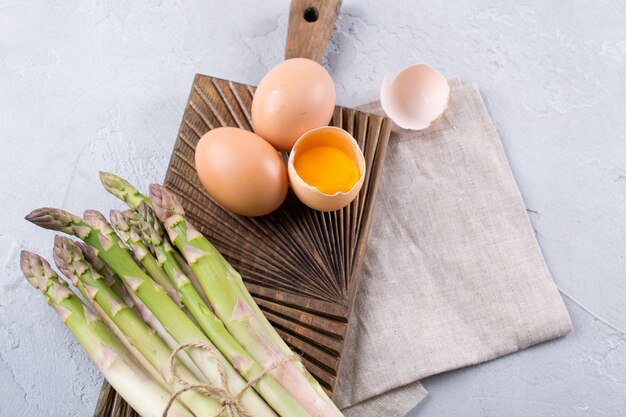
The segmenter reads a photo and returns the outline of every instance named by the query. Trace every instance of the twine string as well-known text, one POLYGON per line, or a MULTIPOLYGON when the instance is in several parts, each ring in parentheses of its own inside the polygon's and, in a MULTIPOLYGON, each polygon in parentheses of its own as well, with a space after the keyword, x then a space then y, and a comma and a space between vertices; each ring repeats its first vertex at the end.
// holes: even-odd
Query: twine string
POLYGON ((169 360, 169 368, 171 377, 181 386, 169 399, 163 413, 162 417, 167 417, 170 409, 175 400, 184 393, 190 391, 213 398, 219 401, 221 406, 214 417, 218 417, 225 412, 228 417, 253 417, 248 411, 244 409, 239 400, 244 393, 251 388, 270 372, 282 367, 287 363, 292 361, 299 360, 298 356, 294 354, 288 355, 277 361, 272 363, 256 376, 252 378, 235 394, 231 394, 227 387, 226 375, 216 349, 212 344, 204 342, 182 343, 171 353, 169 360), (217 371, 219 378, 219 386, 209 383, 202 383, 192 384, 180 377, 174 366, 174 362, 178 353, 187 348, 196 348, 208 352, 216 364, 217 371))

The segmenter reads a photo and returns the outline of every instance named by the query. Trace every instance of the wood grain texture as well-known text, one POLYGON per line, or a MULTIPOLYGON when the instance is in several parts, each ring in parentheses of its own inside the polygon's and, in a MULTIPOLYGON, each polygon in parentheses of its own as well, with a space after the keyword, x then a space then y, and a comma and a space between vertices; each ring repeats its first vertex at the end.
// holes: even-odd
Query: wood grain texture
POLYGON ((320 62, 330 39, 341 6, 342 0, 291 0, 287 37, 284 58, 287 59, 299 57, 306 58, 320 62))
MULTIPOLYGON (((363 255, 390 130, 390 121, 383 117, 337 106, 330 125, 343 128, 353 135, 364 153, 367 170, 364 184, 358 196, 349 206, 334 212, 317 212, 303 205, 291 191, 282 206, 270 215, 253 218, 238 216, 222 208, 211 199, 199 182, 194 165, 195 146, 202 135, 211 129, 222 126, 232 126, 252 130, 250 111, 254 87, 207 76, 196 75, 164 182, 165 186, 180 198, 188 217, 215 245, 242 275, 250 292, 269 320, 292 349, 300 355, 309 370, 331 395, 336 386, 358 280, 357 272, 363 255)), ((98 417, 125 416, 133 410, 118 407, 119 397, 105 386, 101 398, 98 417)))

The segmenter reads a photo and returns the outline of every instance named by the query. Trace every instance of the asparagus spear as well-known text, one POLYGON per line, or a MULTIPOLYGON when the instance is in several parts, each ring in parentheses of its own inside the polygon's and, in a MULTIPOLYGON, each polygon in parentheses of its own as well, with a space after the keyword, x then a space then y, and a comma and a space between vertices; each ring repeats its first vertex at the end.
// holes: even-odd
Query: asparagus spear
POLYGON ((152 255, 141 240, 140 232, 137 227, 132 227, 131 224, 138 221, 136 213, 125 213, 115 210, 110 210, 110 216, 111 224, 114 226, 121 240, 129 246, 134 256, 144 267, 148 273, 158 284, 162 286, 168 295, 175 301, 177 305, 181 305, 180 297, 170 282, 167 276, 157 261, 152 255))
MULTIPOLYGON (((227 359, 244 378, 249 381, 258 377, 264 372, 263 368, 232 336, 225 327, 222 321, 215 316, 191 283, 178 263, 174 254, 174 250, 164 238, 164 232, 161 224, 150 207, 143 202, 138 210, 143 240, 156 257, 180 295, 183 303, 191 313, 196 321, 204 332, 227 359)), ((274 378, 268 374, 262 377, 254 387, 279 415, 285 417, 312 417, 274 378)))
MULTIPOLYGON (((184 210, 173 194, 162 187, 154 184, 150 186, 150 198, 154 211, 163 224, 172 242, 181 252, 198 278, 216 314, 222 321, 230 333, 246 350, 255 359, 265 367, 283 359, 287 355, 292 355, 291 350, 275 331, 260 310, 245 287, 240 275, 231 267, 212 244, 185 219, 184 210)), ((307 410, 313 416, 328 417, 343 416, 338 408, 333 404, 319 384, 306 370, 299 361, 286 363, 281 369, 277 369, 271 373, 307 410)))
POLYGON ((110 193, 127 203, 128 206, 133 210, 137 210, 141 202, 150 203, 149 198, 141 193, 127 181, 113 174, 105 172, 100 172, 99 175, 104 188, 110 193))
MULTIPOLYGON (((37 255, 26 251, 22 251, 20 261, 22 271, 27 280, 36 288, 40 290, 81 345, 90 358, 117 392, 143 417, 161 417, 170 394, 151 378, 132 358, 117 339, 109 331, 100 318, 92 313, 56 274, 45 260, 37 255)), ((192 413, 176 401, 168 417, 194 417, 192 413)))
MULTIPOLYGON (((133 306, 133 310, 139 315, 140 315, 146 324, 153 329, 172 351, 176 349, 179 345, 175 338, 168 332, 164 326, 148 308, 133 294, 128 294, 128 299, 131 301, 125 301, 129 304, 133 306)), ((180 351, 178 355, 180 359, 185 365, 194 375, 199 380, 205 383, 209 382, 206 376, 202 371, 190 357, 186 351, 180 351)))
MULTIPOLYGON (((58 267, 74 284, 77 288, 103 312, 100 317, 109 317, 121 332, 123 337, 138 351, 139 361, 146 360, 149 366, 158 371, 167 384, 175 390, 184 387, 170 374, 169 359, 171 351, 168 347, 112 290, 104 281, 103 277, 92 269, 90 264, 84 258, 82 252, 72 240, 66 237, 56 236, 54 246, 54 258, 58 267)), ((214 416, 221 407, 219 401, 199 394, 193 391, 187 391, 180 396, 181 401, 193 412, 197 415, 203 415, 207 413, 214 416)), ((196 384, 201 383, 176 359, 173 367, 181 377, 190 384, 196 384)))
MULTIPOLYGON (((41 227, 74 235, 96 249, 98 256, 110 266, 123 281, 128 290, 137 296, 152 312, 179 344, 201 342, 211 344, 208 339, 165 292, 162 287, 155 283, 151 279, 135 262, 128 248, 123 245, 102 214, 95 211, 86 211, 84 220, 79 217, 59 209, 49 208, 43 208, 35 210, 26 216, 27 220, 41 227)), ((220 380, 220 372, 216 362, 203 351, 192 349, 188 354, 213 384, 218 385, 220 380)), ((243 407, 257 417, 276 416, 269 406, 252 390, 248 390, 240 396, 243 407)), ((245 381, 220 354, 218 359, 226 375, 227 387, 221 387, 232 393, 238 393, 245 385, 245 381)))
POLYGON ((113 272, 107 264, 98 258, 95 249, 81 241, 74 242, 78 245, 85 258, 94 269, 97 272, 104 277, 105 281, 109 286, 119 297, 124 298, 126 294, 126 292, 122 283, 115 275, 114 270, 113 272))
POLYGON ((209 302, 204 293, 198 279, 193 272, 184 257, 180 254, 178 250, 173 248, 168 236, 164 233, 164 239, 171 248, 172 246, 173 250, 173 254, 176 260, 185 274, 189 279, 196 290, 201 297, 204 302, 205 302, 208 306, 209 302))

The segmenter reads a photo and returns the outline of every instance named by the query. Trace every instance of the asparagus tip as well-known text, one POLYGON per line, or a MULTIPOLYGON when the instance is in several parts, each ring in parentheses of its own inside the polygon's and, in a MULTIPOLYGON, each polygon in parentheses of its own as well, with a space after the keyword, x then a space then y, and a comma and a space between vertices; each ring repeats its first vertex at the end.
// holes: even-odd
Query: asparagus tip
POLYGON ((124 231, 128 229, 128 226, 123 215, 121 211, 113 209, 112 208, 109 212, 109 218, 111 223, 115 228, 120 229, 124 231))
POLYGON ((105 217, 102 213, 96 210, 86 210, 83 215, 83 218, 85 222, 98 231, 103 234, 110 234, 114 232, 112 228, 105 217))
POLYGON ((48 278, 56 275, 47 261, 39 255, 25 250, 22 250, 20 254, 20 269, 27 280, 33 287, 43 290, 47 287, 48 278))
POLYGON ((35 209, 29 213, 24 217, 27 221, 31 222, 38 217, 38 213, 37 213, 39 209, 35 209))
POLYGON ((120 177, 114 174, 107 172, 103 171, 99 171, 99 177, 105 189, 109 192, 115 194, 114 191, 119 191, 123 190, 126 181, 120 177))
POLYGON ((97 255, 97 250, 91 246, 81 241, 75 241, 74 243, 79 247, 84 257, 88 262, 96 267, 96 269, 100 269, 104 266, 104 262, 99 259, 97 255))
MULTIPOLYGON (((139 221, 139 216, 137 212, 130 210, 123 210, 125 211, 121 211, 121 214, 129 224, 131 226, 137 226, 139 221)), ((144 205, 144 202, 140 203, 144 205)))
POLYGON ((63 231, 73 222, 79 218, 63 210, 54 208, 44 207, 33 210, 25 216, 26 220, 40 227, 52 230, 63 231))
POLYGON ((34 278, 33 264, 37 261, 34 259, 38 256, 31 252, 24 250, 20 251, 20 268, 22 272, 25 277, 34 287, 38 288, 38 282, 34 278))
POLYGON ((20 255, 20 265, 29 263, 30 257, 34 255, 33 253, 26 250, 21 250, 20 255))
POLYGON ((164 232, 161 223, 156 217, 155 210, 145 202, 142 202, 137 213, 138 222, 142 235, 142 239, 152 245, 159 245, 163 243, 164 232))
POLYGON ((61 272, 63 274, 74 282, 73 276, 70 272, 64 256, 62 248, 63 246, 63 242, 61 236, 57 235, 54 237, 53 254, 53 259, 57 267, 61 272))
POLYGON ((169 191, 162 186, 157 184, 151 184, 149 187, 151 205, 160 221, 164 221, 171 216, 175 214, 184 215, 184 210, 176 197, 169 191))
POLYGON ((54 246, 59 248, 63 248, 64 250, 69 246, 74 243, 74 241, 67 237, 60 235, 55 235, 54 240, 54 246))
POLYGON ((55 263, 58 268, 75 286, 78 280, 74 263, 75 260, 85 259, 84 258, 80 249, 72 239, 57 235, 54 240, 53 256, 55 263))
POLYGON ((104 215, 100 212, 96 210, 92 209, 89 209, 84 211, 83 217, 85 221, 89 222, 89 220, 105 220, 104 215))
POLYGON ((133 185, 126 180, 114 174, 106 172, 100 172, 100 178, 103 185, 106 190, 113 195, 122 200, 133 209, 137 209, 140 202, 146 200, 146 197, 139 192, 133 185))

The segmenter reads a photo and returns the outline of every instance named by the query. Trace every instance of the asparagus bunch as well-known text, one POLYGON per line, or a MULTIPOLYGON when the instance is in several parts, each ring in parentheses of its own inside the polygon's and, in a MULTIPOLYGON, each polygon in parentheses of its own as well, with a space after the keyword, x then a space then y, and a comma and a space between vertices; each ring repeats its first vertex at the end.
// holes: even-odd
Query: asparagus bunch
MULTIPOLYGON (((168 236, 183 255, 197 278, 215 313, 223 321, 230 333, 259 364, 266 367, 293 354, 288 346, 276 332, 256 304, 247 290, 240 275, 235 271, 209 241, 184 218, 184 211, 174 195, 157 185, 151 185, 149 199, 126 181, 109 173, 101 173, 101 180, 107 191, 126 202, 131 209, 143 211, 145 220, 147 208, 140 208, 150 202, 160 221, 164 223, 168 236)), ((312 416, 338 416, 342 415, 316 380, 309 374, 301 363, 294 361, 271 373, 307 410, 312 416)), ((157 227, 153 233, 144 230, 144 242, 148 236, 160 234, 157 227)))
POLYGON ((167 416, 224 417, 235 409, 252 417, 339 417, 343 415, 272 327, 252 298, 239 275, 205 237, 186 220, 182 207, 173 195, 159 185, 150 186, 150 199, 126 181, 112 174, 101 173, 101 180, 106 189, 127 204, 130 210, 123 211, 111 210, 109 223, 101 213, 88 209, 82 218, 59 209, 45 208, 35 210, 25 217, 34 224, 76 237, 79 241, 60 236, 56 237, 53 251, 56 264, 96 312, 95 316, 57 277, 45 260, 33 254, 23 254, 22 268, 29 281, 57 304, 72 312, 61 316, 113 386, 144 417, 161 415, 171 398, 175 398, 167 416), (106 346, 114 351, 119 364, 112 376, 110 366, 102 366, 103 355, 98 346, 106 346), (207 349, 177 350, 181 344, 207 349), (134 386, 145 380, 149 380, 139 390, 134 386), (125 384, 119 376, 131 375, 125 384))
POLYGON ((262 378, 253 386, 263 397, 280 415, 297 417, 310 415, 298 401, 287 393, 286 389, 282 386, 270 375, 263 375, 263 368, 240 344, 228 331, 221 320, 215 316, 212 310, 205 302, 184 272, 177 259, 174 255, 174 249, 164 237, 161 224, 150 207, 143 201, 139 208, 139 222, 141 226, 142 236, 147 245, 153 252, 181 296, 182 301, 204 332, 241 375, 248 381, 262 378))
MULTIPOLYGON (((253 386, 280 416, 301 417, 311 416, 303 406, 287 392, 288 391, 269 375, 264 375, 264 369, 231 335, 205 302, 206 297, 201 296, 181 265, 185 261, 176 256, 175 250, 166 238, 162 226, 151 208, 146 202, 146 198, 127 182, 110 174, 101 174, 105 187, 128 204, 131 209, 138 208, 138 216, 133 212, 110 212, 113 225, 128 237, 121 236, 131 248, 138 247, 138 259, 147 259, 151 256, 145 254, 144 248, 149 247, 159 264, 159 273, 164 271, 180 296, 183 302, 199 326, 237 371, 248 381, 261 379, 253 386), (144 244, 139 244, 139 232, 144 244), (139 231, 134 227, 137 223, 141 226, 139 231)), ((148 265, 144 264, 150 273, 148 265)))
MULTIPOLYGON (((240 275, 234 270, 217 250, 184 216, 184 210, 174 195, 162 187, 154 184, 150 186, 150 200, 155 213, 162 222, 172 242, 180 250, 198 279, 216 314, 224 323, 231 334, 262 366, 267 367, 293 353, 276 332, 256 304, 247 290, 240 275)), ((300 362, 292 361, 271 373, 308 411, 311 415, 329 417, 342 415, 318 383, 306 370, 300 362)))
MULTIPOLYGON (((69 238, 56 236, 54 247, 54 256, 57 266, 72 282, 88 300, 98 307, 101 317, 108 317, 122 334, 121 338, 126 339, 135 349, 135 356, 141 360, 145 359, 152 369, 159 373, 166 384, 176 391, 183 387, 177 380, 173 378, 168 366, 171 349, 146 324, 105 282, 104 277, 93 270, 91 266, 85 259, 79 247, 69 238)), ((214 416, 221 407, 218 401, 191 391, 187 391, 179 396, 183 403, 196 414, 208 413, 214 416)), ((201 384, 192 373, 177 360, 174 360, 174 367, 177 373, 184 379, 194 384, 201 384)))
MULTIPOLYGON (((34 287, 42 292, 46 299, 76 338, 90 358, 117 392, 143 417, 161 417, 164 408, 171 394, 142 369, 115 336, 109 331, 100 318, 92 313, 89 309, 67 286, 52 269, 46 260, 35 254, 23 250, 20 260, 20 267, 25 277, 34 287)), ((181 404, 176 402, 169 415, 171 417, 192 417, 195 416, 181 404)))
MULTIPOLYGON (((63 232, 77 237, 95 249, 98 257, 108 264, 121 279, 127 290, 140 300, 154 315, 179 344, 202 342, 211 345, 209 340, 204 334, 166 293, 164 289, 139 267, 128 248, 120 241, 115 231, 100 212, 92 210, 85 211, 84 219, 59 209, 51 208, 36 209, 26 216, 27 220, 44 228, 63 232)), ((225 392, 238 393, 245 387, 245 381, 220 354, 214 359, 201 350, 193 349, 187 353, 212 384, 225 392), (222 372, 226 374, 226 385, 222 381, 222 372)), ((241 402, 244 408, 254 416, 265 417, 276 416, 273 410, 252 390, 246 390, 241 396, 241 402)))

